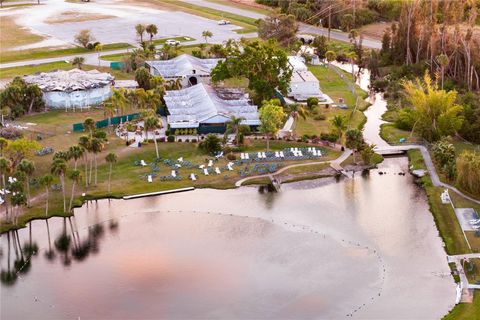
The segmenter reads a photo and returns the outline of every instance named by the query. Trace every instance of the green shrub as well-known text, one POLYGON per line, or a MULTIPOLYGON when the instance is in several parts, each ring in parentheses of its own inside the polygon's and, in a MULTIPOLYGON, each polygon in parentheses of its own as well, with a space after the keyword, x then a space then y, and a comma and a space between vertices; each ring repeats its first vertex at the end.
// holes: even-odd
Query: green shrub
POLYGON ((174 142, 175 140, 175 136, 173 135, 169 135, 167 139, 168 142, 174 142))
POLYGON ((307 100, 307 106, 309 109, 313 109, 314 107, 318 106, 319 100, 318 102, 318 98, 314 97, 309 97, 307 100))
POLYGON ((314 120, 318 121, 325 120, 326 120, 326 116, 323 114, 319 114, 315 116, 314 115, 314 120))

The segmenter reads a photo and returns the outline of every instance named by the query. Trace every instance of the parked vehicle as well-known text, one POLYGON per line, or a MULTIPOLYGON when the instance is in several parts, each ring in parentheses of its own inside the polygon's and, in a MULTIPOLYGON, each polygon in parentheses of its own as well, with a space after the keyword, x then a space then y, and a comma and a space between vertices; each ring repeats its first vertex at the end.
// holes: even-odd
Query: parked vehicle
POLYGON ((169 45, 176 46, 180 44, 180 41, 178 41, 173 39, 169 39, 165 41, 165 44, 169 45))
POLYGON ((226 25, 230 24, 230 21, 222 19, 223 20, 219 20, 218 23, 218 25, 226 25))

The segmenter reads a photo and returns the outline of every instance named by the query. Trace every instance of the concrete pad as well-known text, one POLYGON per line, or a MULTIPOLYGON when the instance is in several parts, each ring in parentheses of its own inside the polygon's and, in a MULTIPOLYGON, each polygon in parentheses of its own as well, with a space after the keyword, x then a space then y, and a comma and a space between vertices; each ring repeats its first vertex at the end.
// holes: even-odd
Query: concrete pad
POLYGON ((469 221, 469 220, 478 218, 473 208, 455 208, 455 212, 457 216, 457 218, 461 226, 464 231, 476 231, 472 226, 469 221))

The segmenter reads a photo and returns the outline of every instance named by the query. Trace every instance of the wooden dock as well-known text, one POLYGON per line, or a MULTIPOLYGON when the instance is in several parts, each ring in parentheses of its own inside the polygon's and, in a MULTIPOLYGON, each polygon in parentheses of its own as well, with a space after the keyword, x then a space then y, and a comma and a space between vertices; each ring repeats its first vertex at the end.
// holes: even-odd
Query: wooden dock
POLYGON ((186 188, 173 189, 147 193, 133 195, 125 196, 122 198, 125 200, 134 199, 138 198, 154 196, 175 193, 190 191, 192 191, 196 188, 192 187, 184 187, 186 188))

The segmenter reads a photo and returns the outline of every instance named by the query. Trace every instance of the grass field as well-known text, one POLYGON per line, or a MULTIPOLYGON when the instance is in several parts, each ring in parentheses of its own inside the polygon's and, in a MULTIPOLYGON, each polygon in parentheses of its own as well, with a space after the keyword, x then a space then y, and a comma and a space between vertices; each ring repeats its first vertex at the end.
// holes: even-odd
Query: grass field
POLYGON ((411 135, 409 131, 402 130, 395 127, 395 125, 390 123, 381 124, 380 133, 381 138, 390 144, 396 144, 400 143, 400 139, 406 139, 404 143, 413 143, 422 141, 420 137, 415 134, 411 135))
POLYGON ((461 303, 455 306, 450 313, 443 318, 443 320, 480 320, 480 290, 475 290, 474 295, 473 303, 461 303))
MULTIPOLYGON (((19 67, 6 68, 0 69, 0 79, 10 79, 16 76, 21 76, 35 73, 40 72, 47 72, 55 70, 69 70, 74 68, 71 64, 61 61, 62 62, 57 62, 35 65, 31 65, 19 67)), ((111 73, 116 79, 121 80, 130 79, 134 79, 134 73, 126 73, 119 70, 115 70, 108 67, 101 67, 90 65, 85 65, 81 68, 84 70, 90 70, 94 69, 105 72, 111 73)))
MULTIPOLYGON (((17 24, 12 16, 2 16, 0 20, 0 56, 2 56, 11 49, 16 47, 30 44, 41 41, 44 39, 42 36, 31 33, 27 28, 21 27, 17 24)), ((1 62, 5 62, 2 59, 1 62)))
MULTIPOLYGON (((332 98, 336 103, 339 98, 343 98, 350 109, 347 109, 318 107, 319 113, 325 116, 326 120, 315 120, 315 115, 311 115, 304 119, 300 118, 297 122, 295 129, 297 136, 308 135, 320 135, 320 133, 327 133, 331 131, 332 127, 329 120, 336 115, 341 115, 345 117, 349 120, 348 124, 350 128, 362 128, 366 120, 363 112, 356 110, 353 112, 357 99, 353 93, 349 90, 348 86, 345 82, 335 71, 328 69, 324 66, 310 65, 308 68, 320 81, 321 90, 332 98)), ((363 101, 367 94, 356 85, 356 92, 361 110, 365 109, 363 101)), ((351 80, 351 75, 342 71, 343 76, 347 79, 351 80)))
MULTIPOLYGON (((37 59, 50 58, 73 55, 91 53, 95 53, 95 51, 89 50, 85 48, 81 47, 67 48, 58 48, 55 47, 51 48, 38 48, 26 50, 9 51, 5 52, 1 52, 0 57, 0 62, 5 63, 15 61, 32 60, 37 59)), ((105 51, 121 49, 132 48, 131 44, 123 43, 104 44, 102 51, 106 52, 105 51)))

